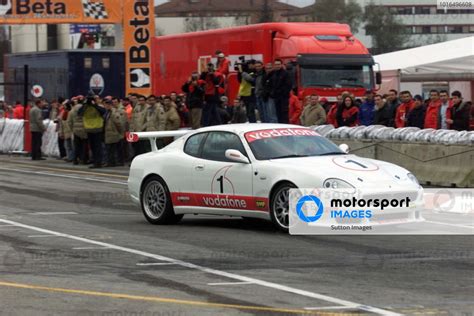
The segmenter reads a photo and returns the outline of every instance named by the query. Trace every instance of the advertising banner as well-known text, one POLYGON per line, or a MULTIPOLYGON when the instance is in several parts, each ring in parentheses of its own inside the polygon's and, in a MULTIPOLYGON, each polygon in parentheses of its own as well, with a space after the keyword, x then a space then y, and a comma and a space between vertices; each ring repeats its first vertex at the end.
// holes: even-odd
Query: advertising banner
POLYGON ((48 24, 71 23, 79 23, 84 24, 91 23, 95 24, 100 23, 121 23, 122 19, 122 8, 120 1, 114 0, 4 0, 0 2, 0 24, 48 24))
POLYGON ((154 33, 154 0, 124 0, 123 5, 124 16, 123 17, 124 45, 126 52, 126 93, 136 93, 146 95, 151 94, 151 44, 154 33))

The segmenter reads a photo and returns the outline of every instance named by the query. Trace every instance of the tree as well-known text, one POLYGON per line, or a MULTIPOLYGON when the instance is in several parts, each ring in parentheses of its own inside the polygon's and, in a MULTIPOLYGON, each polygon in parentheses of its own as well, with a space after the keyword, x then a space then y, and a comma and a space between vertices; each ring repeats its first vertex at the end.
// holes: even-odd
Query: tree
POLYGON ((366 11, 364 15, 366 34, 372 36, 373 53, 381 54, 399 50, 405 47, 409 40, 409 36, 406 31, 406 26, 393 15, 390 12, 387 8, 370 3, 366 8, 366 11))
POLYGON ((332 22, 345 23, 350 25, 351 29, 354 34, 358 32, 360 26, 363 20, 363 11, 361 6, 354 0, 349 0, 346 4, 346 0, 318 0, 312 7, 312 12, 310 13, 312 21, 317 22, 332 22))
POLYGON ((261 23, 272 22, 273 20, 273 11, 269 3, 269 0, 264 0, 259 13, 258 18, 258 22, 261 23))
POLYGON ((220 25, 217 19, 213 17, 208 17, 198 16, 200 17, 195 17, 187 18, 185 21, 185 32, 191 32, 200 31, 219 28, 221 26, 220 25))

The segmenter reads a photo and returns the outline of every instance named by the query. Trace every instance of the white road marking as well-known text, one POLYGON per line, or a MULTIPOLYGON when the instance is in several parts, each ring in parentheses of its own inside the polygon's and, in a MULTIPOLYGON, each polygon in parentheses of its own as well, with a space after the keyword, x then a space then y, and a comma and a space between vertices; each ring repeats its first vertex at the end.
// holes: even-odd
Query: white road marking
POLYGON ((79 214, 76 212, 35 212, 33 213, 28 213, 28 215, 36 215, 40 216, 45 215, 43 216, 54 215, 75 215, 79 214))
POLYGON ((26 237, 31 238, 43 238, 58 237, 63 237, 61 236, 54 235, 48 234, 50 235, 30 235, 26 237))
POLYGON ((229 282, 213 283, 208 283, 207 285, 215 286, 228 285, 238 285, 255 284, 252 282, 248 282, 244 281, 242 282, 229 282))
POLYGON ((185 267, 203 272, 244 282, 250 282, 265 287, 302 296, 312 298, 366 311, 385 316, 402 316, 401 314, 375 307, 365 305, 345 300, 330 296, 291 287, 258 279, 227 272, 205 267, 179 260, 134 249, 97 241, 76 236, 57 232, 4 219, 0 219, 0 222, 8 224, 13 224, 19 227, 32 230, 43 233, 55 235, 73 240, 113 249, 153 259, 158 261, 162 261, 176 264, 185 267))
POLYGON ((106 183, 125 185, 127 185, 127 182, 124 182, 116 181, 99 179, 93 178, 76 176, 59 174, 54 174, 45 172, 37 171, 27 171, 19 169, 5 168, 0 168, 0 170, 14 171, 17 172, 30 174, 34 174, 50 176, 55 177, 66 178, 82 180, 92 181, 106 183))
MULTIPOLYGON (((453 227, 464 228, 470 229, 474 234, 474 226, 463 225, 455 224, 446 223, 433 221, 425 221, 425 223, 429 223, 433 224, 449 226, 453 227)), ((460 234, 462 234, 461 232, 460 234)))
POLYGON ((96 250, 109 249, 109 247, 75 247, 71 249, 75 250, 96 250))
POLYGON ((135 265, 140 266, 159 266, 170 265, 174 265, 177 263, 167 262, 160 262, 158 263, 138 263, 135 265))

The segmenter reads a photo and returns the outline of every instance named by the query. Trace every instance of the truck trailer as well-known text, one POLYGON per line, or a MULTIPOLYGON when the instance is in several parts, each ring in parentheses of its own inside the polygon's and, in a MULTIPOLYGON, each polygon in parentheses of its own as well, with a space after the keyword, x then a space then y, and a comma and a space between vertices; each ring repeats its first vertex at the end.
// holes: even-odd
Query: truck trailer
MULTIPOLYGON (((42 96, 49 100, 61 97, 67 98, 78 95, 85 95, 91 93, 103 96, 111 95, 116 96, 122 96, 125 92, 125 59, 124 52, 119 50, 67 50, 10 54, 6 55, 4 60, 5 82, 16 83, 18 85, 6 85, 5 90, 5 100, 10 103, 24 99, 24 88, 22 84, 24 80, 24 65, 28 65, 29 71, 29 86, 41 86, 44 92, 42 96)), ((30 93, 30 100, 35 97, 30 93)))
POLYGON ((238 89, 237 73, 234 69, 235 63, 241 58, 258 60, 268 63, 280 58, 287 67, 300 98, 315 93, 333 102, 336 101, 336 96, 347 90, 357 96, 363 96, 366 90, 374 90, 380 79, 379 75, 374 75, 374 61, 367 48, 353 36, 348 25, 335 23, 265 23, 245 26, 158 37, 154 38, 152 44, 152 72, 153 92, 158 95, 178 91, 193 71, 203 71, 208 62, 215 62, 215 52, 220 49, 231 62, 227 84, 227 95, 232 99, 236 96, 238 89))

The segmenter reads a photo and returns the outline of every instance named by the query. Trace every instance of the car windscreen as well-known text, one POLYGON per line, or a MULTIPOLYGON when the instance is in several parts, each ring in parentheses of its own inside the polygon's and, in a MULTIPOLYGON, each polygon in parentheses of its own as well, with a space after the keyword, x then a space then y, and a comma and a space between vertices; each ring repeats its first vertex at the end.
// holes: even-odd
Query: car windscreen
POLYGON ((333 155, 345 154, 339 148, 339 147, 327 139, 321 136, 316 132, 309 129, 299 128, 285 128, 281 129, 273 129, 248 132, 245 134, 245 138, 254 155, 257 160, 282 159, 284 158, 333 155))
POLYGON ((340 65, 336 66, 326 65, 322 65, 318 66, 301 66, 301 83, 303 87, 326 87, 335 88, 352 87, 370 89, 371 87, 371 74, 372 76, 371 66, 367 65, 353 66, 344 66, 340 65))

